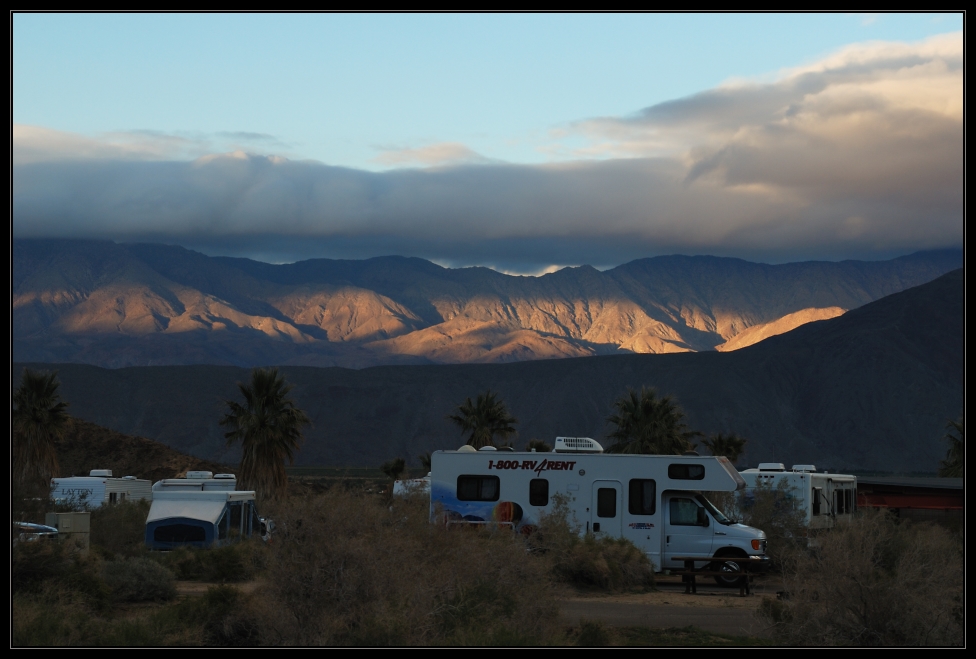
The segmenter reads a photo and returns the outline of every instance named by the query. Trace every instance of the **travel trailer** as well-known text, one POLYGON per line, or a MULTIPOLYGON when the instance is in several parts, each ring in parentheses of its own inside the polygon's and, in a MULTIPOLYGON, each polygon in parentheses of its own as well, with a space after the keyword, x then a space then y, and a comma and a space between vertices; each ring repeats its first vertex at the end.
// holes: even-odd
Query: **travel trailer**
POLYGON ((165 479, 152 484, 153 500, 146 523, 145 542, 151 549, 166 550, 182 546, 219 547, 259 534, 267 541, 274 523, 257 515, 254 491, 240 491, 236 489, 236 477, 232 474, 218 474, 214 476, 212 472, 190 471, 185 478, 165 479))
MULTIPOLYGON (((529 535, 536 528, 542 516, 552 512, 557 499, 566 503, 571 519, 579 525, 580 532, 630 540, 645 551, 657 571, 683 568, 685 557, 701 557, 695 568, 709 567, 733 572, 762 570, 767 565, 765 532, 728 520, 701 492, 740 490, 747 485, 724 456, 605 454, 599 443, 589 438, 557 437, 554 452, 521 452, 485 447, 479 450, 467 445, 455 451, 437 451, 431 455, 430 516, 434 523, 503 525, 529 535)), ((739 578, 718 579, 724 585, 738 584, 739 578)))
POLYGON ((112 478, 112 469, 92 469, 88 477, 51 478, 51 498, 55 503, 71 505, 77 508, 97 508, 106 503, 111 504, 135 500, 152 499, 152 483, 148 480, 138 479, 134 476, 126 476, 119 478, 112 478))
POLYGON ((744 510, 752 505, 757 487, 768 486, 775 492, 782 492, 803 515, 803 521, 808 529, 819 529, 832 528, 837 522, 851 519, 857 508, 857 476, 819 472, 813 464, 797 464, 787 471, 783 463, 760 463, 758 468, 739 472, 747 487, 739 492, 739 507, 744 510))

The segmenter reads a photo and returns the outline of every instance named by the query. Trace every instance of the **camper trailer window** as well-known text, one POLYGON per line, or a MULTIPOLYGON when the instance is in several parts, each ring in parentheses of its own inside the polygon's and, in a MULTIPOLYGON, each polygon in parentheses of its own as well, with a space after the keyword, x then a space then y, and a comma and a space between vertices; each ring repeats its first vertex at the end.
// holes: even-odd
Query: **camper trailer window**
POLYGON ((616 496, 616 489, 612 488, 599 488, 597 499, 597 516, 603 518, 612 518, 617 516, 616 505, 617 501, 616 496))
POLYGON ((170 524, 168 525, 158 526, 154 531, 153 535, 154 541, 159 542, 174 543, 205 542, 206 538, 204 527, 186 524, 170 524))
POLYGON ((656 484, 654 480, 644 479, 631 479, 629 486, 629 513, 633 515, 653 515, 656 511, 655 501, 656 497, 656 484))
POLYGON ((499 498, 499 478, 496 476, 463 475, 458 477, 457 486, 457 494, 458 500, 465 501, 497 501, 499 498))
POLYGON ((531 479, 529 489, 529 501, 531 506, 547 506, 549 501, 549 483, 547 479, 531 479))
POLYGON ((703 480, 705 475, 704 465, 698 464, 671 464, 668 468, 668 478, 675 480, 703 480))
POLYGON ((678 498, 672 498, 670 501, 670 523, 673 525, 679 525, 698 526, 699 522, 698 513, 699 507, 692 499, 678 498))

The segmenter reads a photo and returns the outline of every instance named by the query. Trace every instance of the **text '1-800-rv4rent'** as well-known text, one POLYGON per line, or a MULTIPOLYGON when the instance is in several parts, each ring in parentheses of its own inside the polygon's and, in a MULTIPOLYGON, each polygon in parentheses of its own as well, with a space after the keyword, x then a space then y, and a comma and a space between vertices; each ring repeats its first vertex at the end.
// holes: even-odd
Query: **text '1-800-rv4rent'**
POLYGON ((730 521, 701 493, 711 491, 736 492, 747 485, 726 458, 683 455, 606 454, 598 443, 590 438, 558 437, 552 453, 512 451, 464 446, 455 451, 436 451, 431 455, 430 512, 432 522, 443 524, 484 524, 505 525, 527 535, 534 531, 542 516, 552 512, 557 493, 567 502, 569 514, 584 533, 630 540, 644 551, 658 571, 683 568, 687 557, 702 557, 696 568, 712 565, 734 572, 763 570, 768 564, 764 531, 730 521))

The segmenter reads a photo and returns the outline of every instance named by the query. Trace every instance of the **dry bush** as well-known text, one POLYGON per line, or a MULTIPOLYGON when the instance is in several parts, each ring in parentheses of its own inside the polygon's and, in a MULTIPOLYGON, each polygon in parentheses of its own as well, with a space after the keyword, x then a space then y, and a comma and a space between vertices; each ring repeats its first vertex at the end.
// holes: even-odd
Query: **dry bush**
POLYGON ((560 581, 579 588, 597 588, 613 592, 628 590, 647 590, 655 587, 653 565, 641 549, 628 540, 603 537, 598 538, 592 534, 580 535, 580 525, 571 515, 566 495, 554 494, 551 511, 542 515, 537 530, 529 539, 529 544, 532 549, 544 555, 550 561, 552 573, 560 581))
POLYGON ((256 537, 238 543, 214 548, 180 547, 169 552, 153 554, 153 558, 174 572, 179 580, 202 581, 221 583, 236 583, 252 580, 264 567, 267 560, 268 552, 262 541, 256 537))
POLYGON ((264 642, 275 644, 365 644, 369 645, 458 644, 528 644, 545 642, 556 634, 558 610, 553 597, 547 562, 529 552, 524 540, 506 529, 464 528, 450 529, 429 523, 429 499, 412 496, 388 508, 376 499, 335 488, 317 497, 279 502, 271 512, 277 525, 267 572, 267 587, 263 597, 256 597, 264 642))
POLYGON ((116 555, 130 557, 146 554, 145 535, 146 524, 151 502, 144 500, 133 500, 110 505, 103 505, 91 511, 91 544, 103 551, 108 558, 112 558, 116 555))
POLYGON ((117 560, 105 564, 102 571, 102 577, 112 591, 113 598, 119 602, 163 601, 173 599, 176 595, 173 573, 158 563, 148 558, 141 557, 117 560))
POLYGON ((853 520, 819 536, 816 549, 799 557, 795 565, 783 575, 788 595, 783 602, 767 600, 761 610, 780 640, 794 645, 848 645, 871 646, 928 645, 961 645, 963 641, 963 590, 962 544, 937 525, 900 523, 887 513, 868 509, 853 520))

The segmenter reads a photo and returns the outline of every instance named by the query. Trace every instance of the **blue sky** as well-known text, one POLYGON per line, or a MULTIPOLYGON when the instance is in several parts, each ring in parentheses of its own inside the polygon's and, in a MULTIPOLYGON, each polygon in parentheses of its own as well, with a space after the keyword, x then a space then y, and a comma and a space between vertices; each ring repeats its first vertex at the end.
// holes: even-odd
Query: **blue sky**
POLYGON ((319 256, 356 258, 406 252, 452 265, 487 265, 508 271, 531 272, 582 263, 605 266, 656 253, 716 253, 771 262, 804 258, 881 258, 918 249, 962 244, 961 73, 962 15, 898 14, 383 15, 285 14, 14 14, 13 24, 14 233, 178 242, 211 253, 231 253, 278 261, 319 256), (828 179, 852 162, 863 162, 851 181, 828 179))

